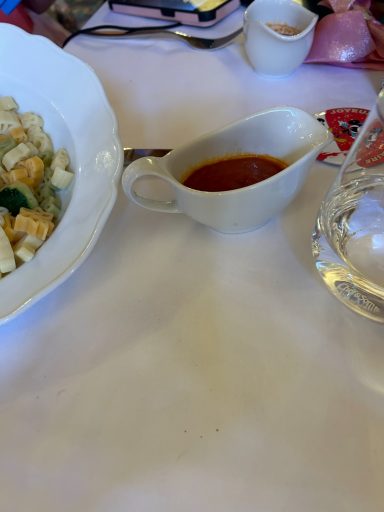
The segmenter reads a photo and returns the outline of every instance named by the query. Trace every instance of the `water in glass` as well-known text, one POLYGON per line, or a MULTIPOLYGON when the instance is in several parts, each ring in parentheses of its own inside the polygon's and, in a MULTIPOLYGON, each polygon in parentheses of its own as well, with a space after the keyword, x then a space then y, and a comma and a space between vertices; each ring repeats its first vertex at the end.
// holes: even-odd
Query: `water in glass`
POLYGON ((312 250, 318 271, 333 294, 353 310, 367 317, 380 322, 384 322, 384 91, 382 91, 359 133, 341 168, 335 181, 322 203, 318 215, 312 239, 312 250))

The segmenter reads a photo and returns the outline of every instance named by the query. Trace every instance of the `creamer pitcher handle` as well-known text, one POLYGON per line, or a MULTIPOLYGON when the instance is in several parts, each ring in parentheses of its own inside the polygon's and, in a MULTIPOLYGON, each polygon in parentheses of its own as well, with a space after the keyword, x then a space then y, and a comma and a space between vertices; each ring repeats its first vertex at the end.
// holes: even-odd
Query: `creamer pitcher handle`
POLYGON ((173 184, 171 179, 163 169, 159 162, 162 157, 147 157, 145 158, 141 158, 131 163, 125 170, 122 177, 122 184, 124 192, 133 202, 140 206, 154 211, 170 213, 181 213, 181 210, 178 208, 176 200, 160 200, 142 196, 136 190, 135 186, 140 179, 147 177, 156 177, 165 181, 172 186, 173 184))

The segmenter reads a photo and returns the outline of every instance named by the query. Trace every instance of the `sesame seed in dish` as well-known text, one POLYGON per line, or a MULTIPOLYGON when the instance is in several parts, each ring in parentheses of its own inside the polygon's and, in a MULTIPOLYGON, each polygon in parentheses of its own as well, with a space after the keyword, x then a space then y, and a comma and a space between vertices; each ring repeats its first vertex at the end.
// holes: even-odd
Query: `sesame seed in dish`
POLYGON ((300 33, 300 30, 287 24, 283 23, 267 23, 266 25, 273 30, 282 35, 292 36, 296 35, 300 33))

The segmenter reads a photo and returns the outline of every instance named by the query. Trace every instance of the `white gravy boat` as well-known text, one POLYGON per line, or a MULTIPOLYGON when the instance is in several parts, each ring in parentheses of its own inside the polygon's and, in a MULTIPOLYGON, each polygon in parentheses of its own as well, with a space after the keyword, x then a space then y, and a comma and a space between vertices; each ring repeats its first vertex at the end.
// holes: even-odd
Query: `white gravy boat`
POLYGON ((183 213, 203 224, 223 233, 240 233, 256 229, 281 212, 294 198, 301 188, 312 164, 318 154, 332 139, 328 130, 311 115, 303 110, 293 107, 276 107, 252 115, 186 143, 162 157, 141 158, 131 163, 125 170, 122 177, 122 183, 125 194, 136 204, 154 211, 170 213, 183 213), (184 185, 182 178, 188 170, 213 160, 242 154, 270 155, 286 162, 288 166, 277 174, 257 183, 241 188, 220 192, 207 192, 193 189, 184 185), (170 187, 171 197, 164 200, 158 198, 158 179, 151 180, 154 176, 170 187), (140 189, 139 184, 146 177, 147 185, 145 195, 140 189))

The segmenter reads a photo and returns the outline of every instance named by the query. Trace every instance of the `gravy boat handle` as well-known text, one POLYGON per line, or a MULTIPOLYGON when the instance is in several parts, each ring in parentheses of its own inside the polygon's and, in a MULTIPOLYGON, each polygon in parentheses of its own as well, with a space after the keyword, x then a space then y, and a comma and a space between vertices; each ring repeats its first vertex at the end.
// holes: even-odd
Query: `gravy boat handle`
POLYGON ((138 205, 154 211, 170 213, 181 213, 181 210, 178 208, 176 200, 164 200, 146 197, 138 191, 138 182, 147 178, 157 178, 167 183, 173 188, 175 183, 170 176, 164 171, 161 165, 161 159, 164 157, 143 157, 132 162, 124 171, 122 177, 122 186, 124 191, 128 198, 138 205))

